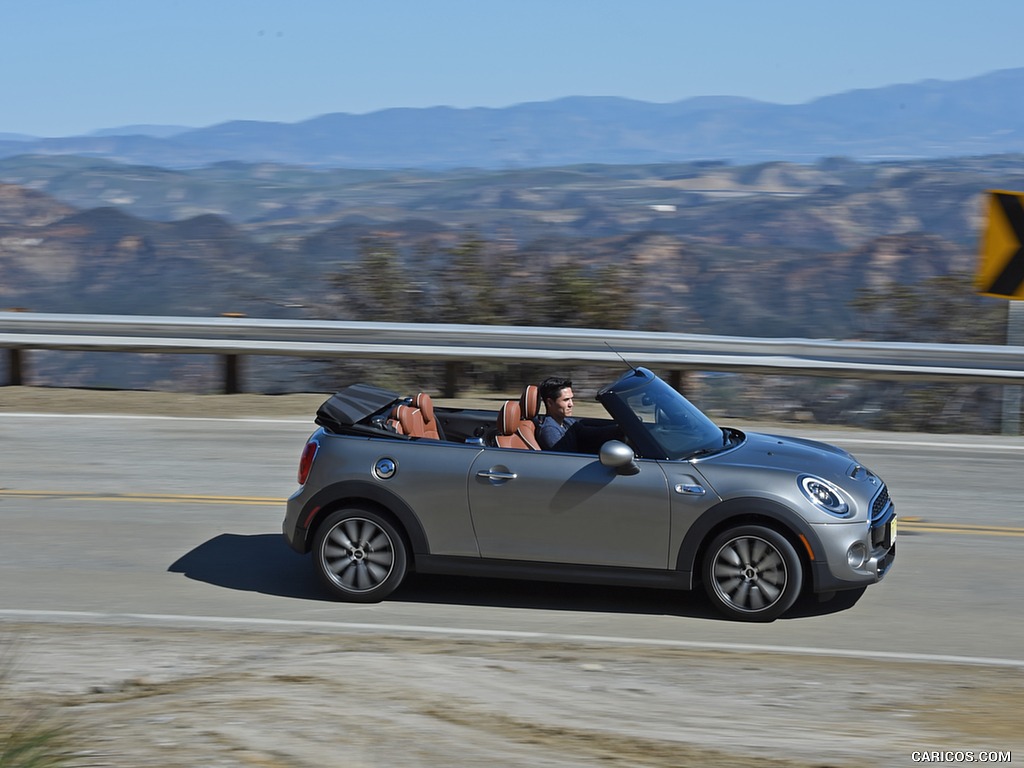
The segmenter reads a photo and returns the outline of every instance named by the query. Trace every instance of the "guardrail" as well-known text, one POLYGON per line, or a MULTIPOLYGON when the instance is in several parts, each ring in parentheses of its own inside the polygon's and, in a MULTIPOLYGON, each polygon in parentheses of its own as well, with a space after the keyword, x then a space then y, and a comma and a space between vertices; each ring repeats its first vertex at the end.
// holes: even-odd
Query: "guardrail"
POLYGON ((726 371, 803 374, 876 379, 967 380, 1004 384, 1024 384, 1024 346, 925 344, 713 336, 709 335, 580 329, 438 324, 416 324, 216 317, 212 318, 55 314, 0 312, 0 348, 9 349, 8 384, 24 383, 23 353, 33 349, 182 354, 217 354, 225 357, 225 392, 239 391, 237 357, 248 355, 411 359, 429 359, 452 363, 496 360, 522 362, 558 361, 565 364, 612 363, 624 359, 635 365, 649 365, 664 371, 726 371))
MULTIPOLYGON (((659 368, 679 387, 684 371, 715 371, 829 376, 868 379, 911 379, 933 381, 964 381, 1024 385, 1024 346, 899 343, 741 337, 606 330, 437 324, 415 324, 215 317, 211 318, 52 314, 0 312, 0 348, 8 349, 8 385, 24 384, 26 350, 57 350, 222 355, 224 362, 224 391, 231 394, 241 390, 239 359, 246 355, 411 359, 428 359, 446 362, 445 396, 456 396, 458 363, 480 361, 542 362, 555 360, 564 365, 629 362, 659 368)), ((1004 391, 1003 433, 1020 433, 1021 387, 1012 385, 1004 391)))
POLYGON ((0 346, 13 351, 36 349, 162 353, 298 356, 302 357, 415 358, 460 362, 493 360, 534 361, 558 360, 569 363, 617 362, 623 356, 633 364, 650 364, 673 369, 809 373, 824 375, 855 375, 866 378, 977 379, 997 383, 1024 383, 1024 348, 988 345, 928 344, 739 337, 647 332, 442 324, 416 324, 228 318, 177 318, 142 316, 35 314, 0 312, 0 346))

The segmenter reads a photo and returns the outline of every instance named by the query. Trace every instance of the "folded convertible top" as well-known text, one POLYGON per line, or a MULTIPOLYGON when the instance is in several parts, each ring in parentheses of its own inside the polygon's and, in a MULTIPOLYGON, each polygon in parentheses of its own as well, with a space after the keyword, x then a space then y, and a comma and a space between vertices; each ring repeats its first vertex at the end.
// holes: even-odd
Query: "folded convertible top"
POLYGON ((315 421, 319 425, 331 429, 353 425, 361 420, 378 412, 400 399, 400 394, 371 385, 353 384, 341 390, 332 396, 318 408, 315 421))

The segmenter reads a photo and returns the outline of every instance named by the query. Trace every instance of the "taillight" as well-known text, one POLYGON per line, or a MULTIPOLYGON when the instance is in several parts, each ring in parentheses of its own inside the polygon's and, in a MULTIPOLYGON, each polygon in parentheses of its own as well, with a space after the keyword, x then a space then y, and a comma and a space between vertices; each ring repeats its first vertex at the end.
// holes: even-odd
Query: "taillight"
POLYGON ((300 485, 304 485, 307 479, 317 452, 320 445, 315 440, 311 440, 305 446, 301 455, 299 464, 297 480, 300 485))

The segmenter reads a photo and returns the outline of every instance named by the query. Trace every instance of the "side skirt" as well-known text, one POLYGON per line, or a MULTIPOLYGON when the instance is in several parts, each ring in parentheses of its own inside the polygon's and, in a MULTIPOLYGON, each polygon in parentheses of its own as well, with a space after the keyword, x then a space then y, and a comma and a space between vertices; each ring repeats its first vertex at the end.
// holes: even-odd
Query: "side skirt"
POLYGON ((522 561, 474 558, 415 554, 415 569, 418 573, 517 579, 521 580, 544 581, 686 590, 692 589, 692 581, 690 572, 649 569, 608 567, 573 564, 542 563, 522 561))

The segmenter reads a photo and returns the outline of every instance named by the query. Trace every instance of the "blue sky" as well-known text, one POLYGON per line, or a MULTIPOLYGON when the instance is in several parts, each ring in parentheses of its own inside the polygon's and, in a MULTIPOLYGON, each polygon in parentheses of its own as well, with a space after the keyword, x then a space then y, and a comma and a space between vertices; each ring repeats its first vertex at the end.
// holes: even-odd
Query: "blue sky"
POLYGON ((497 107, 574 95, 607 95, 665 103, 705 95, 734 95, 792 104, 843 91, 930 79, 959 80, 996 70, 1024 66, 1024 3, 1019 0, 856 0, 842 3, 829 0, 503 0, 0 0, 0 132, 58 136, 132 124, 209 125, 234 119, 294 122, 331 112, 365 113, 391 107, 497 107))

